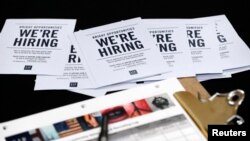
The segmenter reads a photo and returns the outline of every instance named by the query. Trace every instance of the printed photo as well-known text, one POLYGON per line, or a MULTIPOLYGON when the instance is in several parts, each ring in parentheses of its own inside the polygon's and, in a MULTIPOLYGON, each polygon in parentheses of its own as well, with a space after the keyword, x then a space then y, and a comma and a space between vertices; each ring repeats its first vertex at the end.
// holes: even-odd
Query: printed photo
POLYGON ((115 107, 109 108, 102 111, 101 110, 102 115, 108 115, 108 122, 111 123, 115 123, 126 119, 130 117, 129 116, 123 106, 117 106, 115 107))
POLYGON ((147 103, 146 100, 142 99, 144 100, 140 100, 132 102, 128 104, 123 105, 123 106, 125 110, 129 116, 131 119, 131 117, 135 117, 139 116, 149 113, 153 112, 152 111, 152 110, 147 103))
POLYGON ((59 139, 59 136, 55 128, 56 127, 49 125, 51 126, 48 126, 40 128, 40 131, 43 137, 44 141, 49 141, 57 139, 59 139))
POLYGON ((54 126, 60 137, 64 137, 78 133, 82 132, 83 131, 79 123, 76 118, 72 118, 74 119, 71 119, 61 122, 54 124, 54 126))
POLYGON ((100 113, 98 114, 88 114, 77 118, 77 120, 84 131, 87 130, 94 128, 99 127, 102 119, 102 117, 100 113))
POLYGON ((146 100, 151 109, 154 111, 165 109, 169 107, 174 105, 170 99, 167 94, 163 94, 161 95, 160 95, 148 98, 146 100))
POLYGON ((94 116, 98 123, 101 124, 102 122, 102 116, 101 112, 95 112, 90 115, 94 116))
POLYGON ((12 137, 8 137, 7 136, 6 141, 32 141, 32 138, 30 134, 28 133, 30 132, 26 132, 19 134, 11 136, 12 137))
POLYGON ((39 129, 34 129, 36 130, 30 130, 29 133, 31 136, 33 141, 45 141, 42 135, 42 134, 39 129))

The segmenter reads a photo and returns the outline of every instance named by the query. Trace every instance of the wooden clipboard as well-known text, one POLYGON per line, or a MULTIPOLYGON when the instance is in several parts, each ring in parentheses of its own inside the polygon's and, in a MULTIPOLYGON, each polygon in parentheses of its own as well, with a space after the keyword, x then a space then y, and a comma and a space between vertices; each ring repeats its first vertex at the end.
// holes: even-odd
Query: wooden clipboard
POLYGON ((186 91, 180 92, 175 93, 174 95, 175 97, 181 105, 186 111, 196 124, 198 128, 199 128, 206 138, 208 137, 208 125, 220 125, 235 124, 240 125, 244 123, 244 122, 243 118, 236 114, 239 107, 244 99, 245 96, 244 91, 240 90, 235 90, 228 93, 216 93, 212 96, 207 92, 205 88, 201 85, 195 77, 191 77, 189 78, 179 78, 180 83, 182 84, 186 91))

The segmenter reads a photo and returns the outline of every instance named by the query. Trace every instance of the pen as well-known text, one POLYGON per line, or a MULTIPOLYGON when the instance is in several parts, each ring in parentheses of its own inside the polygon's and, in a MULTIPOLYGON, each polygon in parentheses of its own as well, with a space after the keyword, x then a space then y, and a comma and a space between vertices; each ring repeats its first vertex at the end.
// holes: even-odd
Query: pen
POLYGON ((98 141, 108 141, 108 114, 105 114, 103 117, 101 127, 101 131, 98 138, 98 141))

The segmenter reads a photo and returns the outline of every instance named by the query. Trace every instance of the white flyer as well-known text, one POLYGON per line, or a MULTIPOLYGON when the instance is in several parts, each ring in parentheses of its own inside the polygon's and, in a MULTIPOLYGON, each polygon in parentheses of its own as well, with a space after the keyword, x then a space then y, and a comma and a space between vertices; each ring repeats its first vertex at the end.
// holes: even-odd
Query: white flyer
POLYGON ((88 70, 87 63, 86 65, 85 59, 80 50, 73 33, 72 33, 68 36, 71 43, 70 49, 67 55, 67 59, 65 63, 64 72, 62 76, 53 76, 41 75, 37 75, 35 83, 35 90, 47 90, 66 89, 82 89, 87 86, 91 86, 93 85, 90 79, 89 78, 90 73, 88 70))
POLYGON ((170 71, 166 73, 156 76, 140 79, 141 81, 156 80, 160 80, 169 78, 174 77, 186 77, 195 76, 194 67, 191 57, 191 53, 188 45, 188 41, 186 39, 186 35, 185 24, 184 24, 178 21, 180 20, 164 19, 143 19, 143 23, 144 23, 148 31, 151 35, 151 37, 153 37, 156 47, 163 57, 166 63, 167 67, 169 67, 170 71))
POLYGON ((210 22, 199 19, 183 20, 185 19, 181 20, 179 20, 184 22, 186 26, 186 33, 187 33, 186 37, 188 41, 189 47, 191 51, 191 54, 194 65, 194 67, 196 74, 217 73, 222 73, 222 65, 221 60, 219 55, 219 51, 217 43, 216 34, 214 28, 214 22, 210 22))
POLYGON ((129 82, 117 84, 112 85, 99 88, 93 89, 81 89, 69 90, 69 91, 85 95, 93 97, 98 97, 107 95, 110 92, 119 91, 129 89, 134 87, 146 85, 150 83, 157 82, 155 81, 146 81, 142 83, 129 82))
POLYGON ((224 70, 223 73, 231 75, 232 74, 238 73, 250 70, 250 66, 245 66, 247 67, 243 67, 231 69, 224 70))
POLYGON ((220 53, 220 57, 222 61, 222 66, 223 70, 238 68, 243 67, 250 66, 250 50, 248 46, 245 43, 239 36, 225 15, 221 15, 217 16, 214 16, 202 18, 199 19, 201 20, 209 22, 214 22, 215 29, 217 38, 217 45, 219 49, 220 53))
POLYGON ((74 30, 76 20, 49 19, 7 19, 2 30, 0 44, 0 74, 35 74, 58 75, 63 75, 64 63, 67 58, 66 54, 67 54, 70 48, 70 43, 67 37, 67 32, 72 33, 74 30))
POLYGON ((230 78, 231 78, 231 74, 227 73, 222 72, 224 73, 214 74, 200 74, 196 75, 196 79, 200 82, 209 80, 214 79, 230 78))
POLYGON ((127 20, 126 21, 114 23, 102 26, 80 31, 76 32, 75 35, 82 51, 86 59, 86 62, 93 76, 92 79, 95 85, 92 87, 85 87, 88 88, 96 88, 113 84, 146 77, 168 72, 169 70, 166 66, 164 61, 158 50, 151 46, 155 46, 153 40, 150 35, 146 30, 141 22, 140 17, 135 19, 127 20))
POLYGON ((182 108, 173 95, 176 91, 183 91, 184 89, 177 79, 171 79, 135 88, 109 95, 73 104, 48 111, 25 117, 11 121, 5 122, 0 124, 0 141, 35 141, 39 140, 48 141, 78 141, 97 140, 100 133, 100 129, 102 122, 103 115, 108 115, 108 132, 110 141, 120 141, 124 140, 135 141, 141 141, 148 140, 152 141, 157 140, 176 140, 205 141, 206 139, 188 115, 182 108))

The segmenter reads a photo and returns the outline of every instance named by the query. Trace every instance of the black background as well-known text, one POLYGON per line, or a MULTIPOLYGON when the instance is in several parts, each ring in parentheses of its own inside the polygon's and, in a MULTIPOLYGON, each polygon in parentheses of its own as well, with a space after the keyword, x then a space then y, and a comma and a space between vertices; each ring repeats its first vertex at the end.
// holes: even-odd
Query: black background
MULTIPOLYGON (((243 1, 216 0, 202 1, 158 0, 147 1, 139 0, 129 0, 123 1, 119 0, 113 1, 105 0, 87 0, 77 1, 69 0, 65 1, 59 0, 52 0, 48 1, 42 0, 23 0, 15 1, 7 0, 5 1, 1 0, 0 9, 0 29, 7 18, 64 18, 77 19, 77 23, 75 31, 105 24, 135 17, 150 18, 192 18, 209 16, 222 14, 226 14, 232 24, 238 33, 245 42, 250 46, 250 15, 250 6, 247 0, 243 1)), ((92 98, 63 90, 59 91, 33 91, 34 87, 35 75, 0 75, 0 122, 6 121, 36 113, 87 99, 92 98)), ((227 92, 239 88, 245 90, 246 94, 246 98, 239 110, 239 114, 242 115, 248 126, 249 120, 248 107, 250 88, 249 82, 250 78, 250 71, 234 74, 231 78, 205 81, 201 84, 212 94, 216 92, 227 92)))

